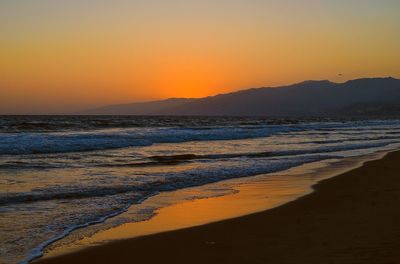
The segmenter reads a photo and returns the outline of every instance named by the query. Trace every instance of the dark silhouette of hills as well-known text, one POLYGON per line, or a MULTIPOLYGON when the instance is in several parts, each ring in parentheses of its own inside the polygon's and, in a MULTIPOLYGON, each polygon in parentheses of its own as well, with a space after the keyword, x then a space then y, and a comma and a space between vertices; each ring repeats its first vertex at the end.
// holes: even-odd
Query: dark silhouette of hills
POLYGON ((197 99, 181 98, 169 98, 169 99, 157 101, 143 102, 126 104, 112 105, 86 111, 79 114, 96 115, 153 115, 157 113, 161 113, 164 111, 168 111, 173 108, 192 102, 197 99))
POLYGON ((389 78, 367 78, 348 81, 344 83, 335 83, 328 81, 308 81, 287 86, 269 88, 267 87, 249 89, 231 93, 196 99, 173 98, 165 100, 121 105, 114 105, 88 111, 82 114, 121 115, 177 115, 210 116, 269 116, 273 117, 302 116, 377 116, 400 117, 400 79, 389 78))

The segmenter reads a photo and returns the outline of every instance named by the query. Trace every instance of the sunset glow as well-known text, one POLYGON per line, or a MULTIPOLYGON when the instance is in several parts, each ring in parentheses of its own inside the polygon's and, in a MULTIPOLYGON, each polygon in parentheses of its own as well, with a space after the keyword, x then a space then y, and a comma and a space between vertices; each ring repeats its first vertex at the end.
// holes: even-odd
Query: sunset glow
POLYGON ((82 1, 6 1, 0 3, 0 95, 0 113, 66 113, 97 106, 119 103, 125 103, 172 97, 201 97, 234 91, 245 88, 288 84, 309 79, 327 79, 339 82, 358 77, 381 76, 400 77, 400 38, 399 1, 284 1, 194 0, 82 1))

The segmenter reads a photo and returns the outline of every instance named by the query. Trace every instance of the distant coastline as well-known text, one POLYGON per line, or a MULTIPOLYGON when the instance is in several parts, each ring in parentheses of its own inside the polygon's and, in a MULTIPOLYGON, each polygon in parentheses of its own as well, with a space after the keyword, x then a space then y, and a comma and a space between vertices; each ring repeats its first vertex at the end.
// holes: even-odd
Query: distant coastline
POLYGON ((290 117, 334 117, 395 118, 400 117, 400 80, 390 77, 385 78, 367 78, 352 80, 342 83, 336 83, 328 81, 306 81, 292 85, 277 87, 265 87, 248 89, 230 93, 196 99, 192 98, 172 98, 163 100, 108 106, 76 113, 84 115, 134 115, 189 116, 249 116, 290 117))

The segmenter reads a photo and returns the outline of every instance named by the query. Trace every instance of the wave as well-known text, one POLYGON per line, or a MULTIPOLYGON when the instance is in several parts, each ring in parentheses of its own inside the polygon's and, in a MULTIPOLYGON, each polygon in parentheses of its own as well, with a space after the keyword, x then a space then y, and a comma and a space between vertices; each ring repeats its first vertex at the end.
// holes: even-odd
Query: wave
POLYGON ((137 191, 138 186, 111 186, 109 187, 97 187, 89 188, 63 189, 59 190, 56 188, 43 189, 38 191, 17 193, 0 194, 0 205, 26 203, 42 201, 53 200, 81 199, 86 198, 95 197, 116 195, 122 193, 137 191))
MULTIPOLYGON (((328 146, 309 149, 299 150, 270 151, 263 152, 243 153, 215 154, 207 154, 203 155, 193 154, 166 155, 162 156, 150 156, 149 159, 155 161, 136 163, 111 164, 108 166, 117 166, 119 167, 124 166, 128 167, 160 165, 174 165, 189 161, 200 160, 218 160, 238 158, 261 158, 272 157, 293 156, 313 154, 323 154, 327 153, 345 151, 358 149, 360 150, 372 148, 383 147, 395 143, 400 143, 400 138, 388 138, 390 139, 398 139, 396 140, 372 143, 364 143, 345 145, 328 146)), ((380 138, 376 140, 381 140, 384 138, 380 138)))
POLYGON ((286 143, 291 145, 298 144, 327 144, 342 143, 346 142, 365 141, 369 141, 388 140, 395 140, 400 139, 400 136, 381 136, 371 137, 367 137, 363 136, 365 137, 358 137, 346 139, 339 139, 329 140, 325 139, 308 141, 298 142, 286 143))
MULTIPOLYGON (((342 128, 347 126, 347 129, 352 130, 361 126, 370 126, 376 123, 383 128, 390 125, 397 124, 397 121, 377 122, 368 121, 357 123, 338 123, 326 124, 314 123, 291 125, 270 125, 242 126, 234 127, 230 126, 220 127, 207 127, 207 129, 195 128, 134 128, 112 129, 88 132, 63 132, 41 133, 0 133, 0 155, 42 154, 49 153, 61 153, 72 152, 91 151, 139 146, 148 146, 157 143, 177 143, 193 141, 233 140, 265 137, 277 134, 300 132, 310 133, 314 130, 342 128)), ((342 131, 336 131, 336 133, 357 133, 357 131, 350 132, 342 131)), ((317 134, 323 136, 323 133, 329 133, 322 131, 317 134)), ((387 133, 396 133, 396 131, 387 131, 387 133)))
POLYGON ((147 146, 156 143, 178 143, 190 141, 229 140, 264 137, 276 133, 295 130, 297 128, 273 126, 275 127, 264 126, 251 129, 242 127, 234 128, 215 128, 207 130, 196 130, 184 128, 157 128, 135 129, 117 129, 93 132, 46 133, 29 133, 7 134, 0 134, 0 154, 13 155, 23 154, 58 153, 88 151, 119 148, 135 146, 147 146))
MULTIPOLYGON (((185 163, 194 162, 212 162, 218 160, 225 160, 239 158, 267 158, 316 154, 323 154, 341 151, 345 151, 359 149, 359 150, 371 148, 382 147, 394 143, 400 143, 400 137, 383 136, 374 138, 364 138, 362 142, 362 138, 357 138, 345 140, 308 141, 300 142, 296 142, 297 145, 302 144, 307 144, 312 143, 319 147, 304 145, 308 148, 298 149, 291 149, 275 151, 247 152, 211 154, 199 154, 189 153, 169 155, 159 155, 144 157, 131 162, 126 162, 126 159, 116 160, 108 160, 95 162, 91 160, 88 162, 82 161, 77 163, 72 156, 73 162, 61 162, 56 159, 52 161, 48 160, 44 161, 40 160, 36 161, 30 158, 24 161, 20 160, 11 160, 0 163, 0 170, 35 170, 40 169, 44 170, 51 169, 74 168, 91 168, 95 167, 114 168, 138 168, 162 166, 173 166, 185 163), (355 144, 349 142, 360 142, 355 144), (326 146, 321 145, 326 143, 326 146)), ((288 143, 287 147, 295 144, 288 143)))
POLYGON ((153 173, 152 176, 155 180, 148 182, 138 182, 133 179, 130 184, 111 186, 96 186, 88 187, 74 186, 62 187, 56 186, 39 189, 30 192, 8 193, 0 193, 0 205, 5 205, 23 203, 30 203, 40 201, 74 199, 81 199, 104 196, 111 196, 120 194, 131 193, 139 194, 145 196, 151 193, 156 192, 173 190, 181 188, 201 185, 226 179, 251 176, 265 173, 269 173, 286 169, 306 163, 325 159, 334 158, 334 156, 320 155, 313 156, 287 159, 265 160, 258 161, 250 159, 243 162, 239 160, 233 160, 228 163, 217 163, 203 168, 191 169, 179 172, 159 173, 153 173))
MULTIPOLYGON (((43 256, 43 252, 45 248, 57 241, 62 239, 66 237, 74 231, 78 229, 81 229, 92 225, 99 224, 104 222, 108 219, 116 216, 125 212, 130 208, 130 203, 122 208, 100 217, 82 224, 75 224, 71 225, 64 230, 59 234, 41 243, 30 250, 26 258, 18 263, 23 264, 28 264, 37 259, 43 256)), ((135 202, 139 202, 142 200, 138 200, 135 202)))
MULTIPOLYGON (((399 143, 400 140, 375 143, 363 143, 350 145, 330 146, 311 149, 247 153, 217 154, 198 155, 192 154, 157 156, 150 157, 159 165, 184 162, 195 160, 219 160, 215 163, 210 163, 207 167, 172 173, 153 173, 151 176, 158 178, 155 181, 143 183, 134 182, 130 185, 83 187, 55 188, 37 190, 30 192, 0 194, 0 205, 24 203, 60 199, 79 199, 102 196, 110 196, 119 194, 132 192, 144 194, 149 192, 173 190, 180 188, 199 185, 231 178, 251 176, 264 173, 268 173, 300 165, 305 163, 317 161, 330 158, 338 158, 338 155, 327 155, 329 153, 353 150, 359 150, 382 147, 395 143, 399 143)), ((116 166, 133 166, 130 164, 120 164, 116 166)), ((141 163, 133 165, 137 166, 141 163)))
POLYGON ((202 128, 224 126, 259 125, 274 124, 294 124, 299 122, 299 120, 279 119, 273 119, 262 117, 211 117, 169 116, 113 116, 0 116, 0 133, 33 132, 39 133, 44 132, 71 131, 83 131, 103 129, 116 128, 154 127, 185 127, 202 128))

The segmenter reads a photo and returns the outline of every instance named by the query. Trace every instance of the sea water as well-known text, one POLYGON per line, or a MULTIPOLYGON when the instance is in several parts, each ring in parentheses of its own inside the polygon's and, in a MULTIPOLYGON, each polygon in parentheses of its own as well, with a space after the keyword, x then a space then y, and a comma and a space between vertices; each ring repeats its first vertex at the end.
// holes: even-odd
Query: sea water
MULTIPOLYGON (((100 231, 103 222, 124 212, 132 205, 140 204, 148 198, 162 192, 186 188, 241 177, 246 177, 283 171, 304 164, 332 159, 339 160, 349 157, 398 148, 400 141, 400 120, 323 120, 313 119, 303 120, 285 119, 218 117, 176 117, 82 116, 5 116, 0 119, 0 263, 11 263, 26 262, 40 256, 46 247, 77 229, 95 225, 100 231)), ((147 219, 153 215, 152 211, 145 210, 131 217, 119 218, 115 225, 147 219)))

